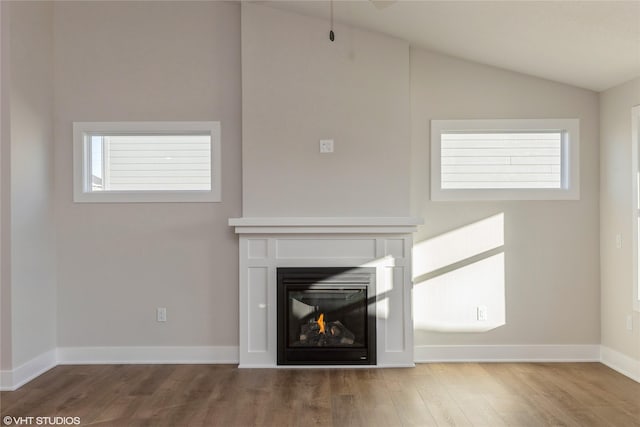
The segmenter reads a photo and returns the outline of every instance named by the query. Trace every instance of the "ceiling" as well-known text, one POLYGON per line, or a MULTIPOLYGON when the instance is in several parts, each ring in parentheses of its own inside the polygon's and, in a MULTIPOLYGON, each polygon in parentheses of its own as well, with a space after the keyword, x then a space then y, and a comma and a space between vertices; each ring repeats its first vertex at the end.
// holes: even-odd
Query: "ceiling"
MULTIPOLYGON (((465 59, 597 91, 601 91, 640 76, 640 0, 624 1, 562 1, 558 0, 536 1, 378 1, 334 1, 335 21, 383 33, 407 40, 413 45, 465 59)), ((270 1, 265 3, 273 7, 327 19, 327 26, 331 7, 328 1, 270 1)))

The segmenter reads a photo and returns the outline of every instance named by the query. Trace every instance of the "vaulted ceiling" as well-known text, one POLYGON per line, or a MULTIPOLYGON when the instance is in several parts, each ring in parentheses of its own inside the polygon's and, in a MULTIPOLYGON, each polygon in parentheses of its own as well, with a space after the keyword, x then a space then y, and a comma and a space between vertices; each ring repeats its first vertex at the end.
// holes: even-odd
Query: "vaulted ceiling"
MULTIPOLYGON (((624 1, 446 1, 379 1, 334 1, 334 15, 336 21, 402 38, 419 47, 494 66, 593 90, 600 91, 640 76, 640 0, 624 1)), ((271 1, 265 3, 273 7, 327 19, 329 25, 330 1, 271 1)))

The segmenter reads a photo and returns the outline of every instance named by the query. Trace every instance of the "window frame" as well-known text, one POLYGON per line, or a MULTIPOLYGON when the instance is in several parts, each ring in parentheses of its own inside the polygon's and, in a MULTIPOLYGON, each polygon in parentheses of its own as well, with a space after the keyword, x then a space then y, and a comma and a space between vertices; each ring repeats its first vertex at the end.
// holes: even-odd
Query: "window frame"
POLYGON ((79 203, 135 203, 158 202, 221 202, 221 133, 219 121, 173 121, 171 122, 73 122, 73 201, 79 203), (138 190, 126 191, 90 191, 88 175, 91 159, 90 136, 95 134, 114 135, 132 135, 136 134, 147 135, 173 135, 182 133, 187 134, 207 134, 211 136, 211 190, 165 190, 143 191, 138 190))
POLYGON ((639 274, 640 238, 639 234, 640 208, 640 111, 640 105, 632 107, 632 114, 631 121, 632 125, 631 132, 631 160, 632 194, 631 214, 632 222, 632 262, 633 268, 632 281, 632 294, 633 309, 640 312, 640 279, 639 274))
POLYGON ((467 120, 431 120, 431 201, 467 201, 490 200, 580 200, 579 165, 579 119, 471 119, 467 120), (548 188, 470 189, 443 189, 441 185, 441 134, 448 131, 459 132, 505 132, 540 132, 559 131, 563 133, 562 152, 562 189, 548 188))

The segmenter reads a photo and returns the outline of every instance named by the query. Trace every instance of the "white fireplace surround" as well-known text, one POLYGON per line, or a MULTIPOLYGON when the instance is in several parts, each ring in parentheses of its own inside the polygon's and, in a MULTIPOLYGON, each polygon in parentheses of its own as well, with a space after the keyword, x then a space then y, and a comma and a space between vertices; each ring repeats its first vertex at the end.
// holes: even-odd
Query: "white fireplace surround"
POLYGON ((259 218, 255 217, 231 218, 229 223, 240 237, 239 254, 239 342, 239 367, 244 368, 254 368, 277 367, 277 314, 276 269, 282 267, 376 267, 376 292, 381 298, 376 304, 377 322, 377 367, 414 367, 413 324, 411 309, 411 253, 413 241, 412 234, 422 222, 421 218, 399 217, 364 218, 346 217, 335 218, 327 217, 318 218, 302 217, 289 218, 279 217, 259 218))

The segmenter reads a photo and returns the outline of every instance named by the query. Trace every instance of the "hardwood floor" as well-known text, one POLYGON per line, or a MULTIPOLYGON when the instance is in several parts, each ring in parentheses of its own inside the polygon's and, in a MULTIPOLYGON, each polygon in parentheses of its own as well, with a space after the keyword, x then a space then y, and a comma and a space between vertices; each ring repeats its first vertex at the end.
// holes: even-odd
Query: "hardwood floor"
POLYGON ((118 365, 58 366, 14 392, 0 392, 1 417, 80 417, 80 425, 93 426, 406 426, 640 426, 640 385, 599 363, 551 364, 464 364, 422 364, 413 369, 376 369, 290 370, 240 369, 226 365, 118 365))

